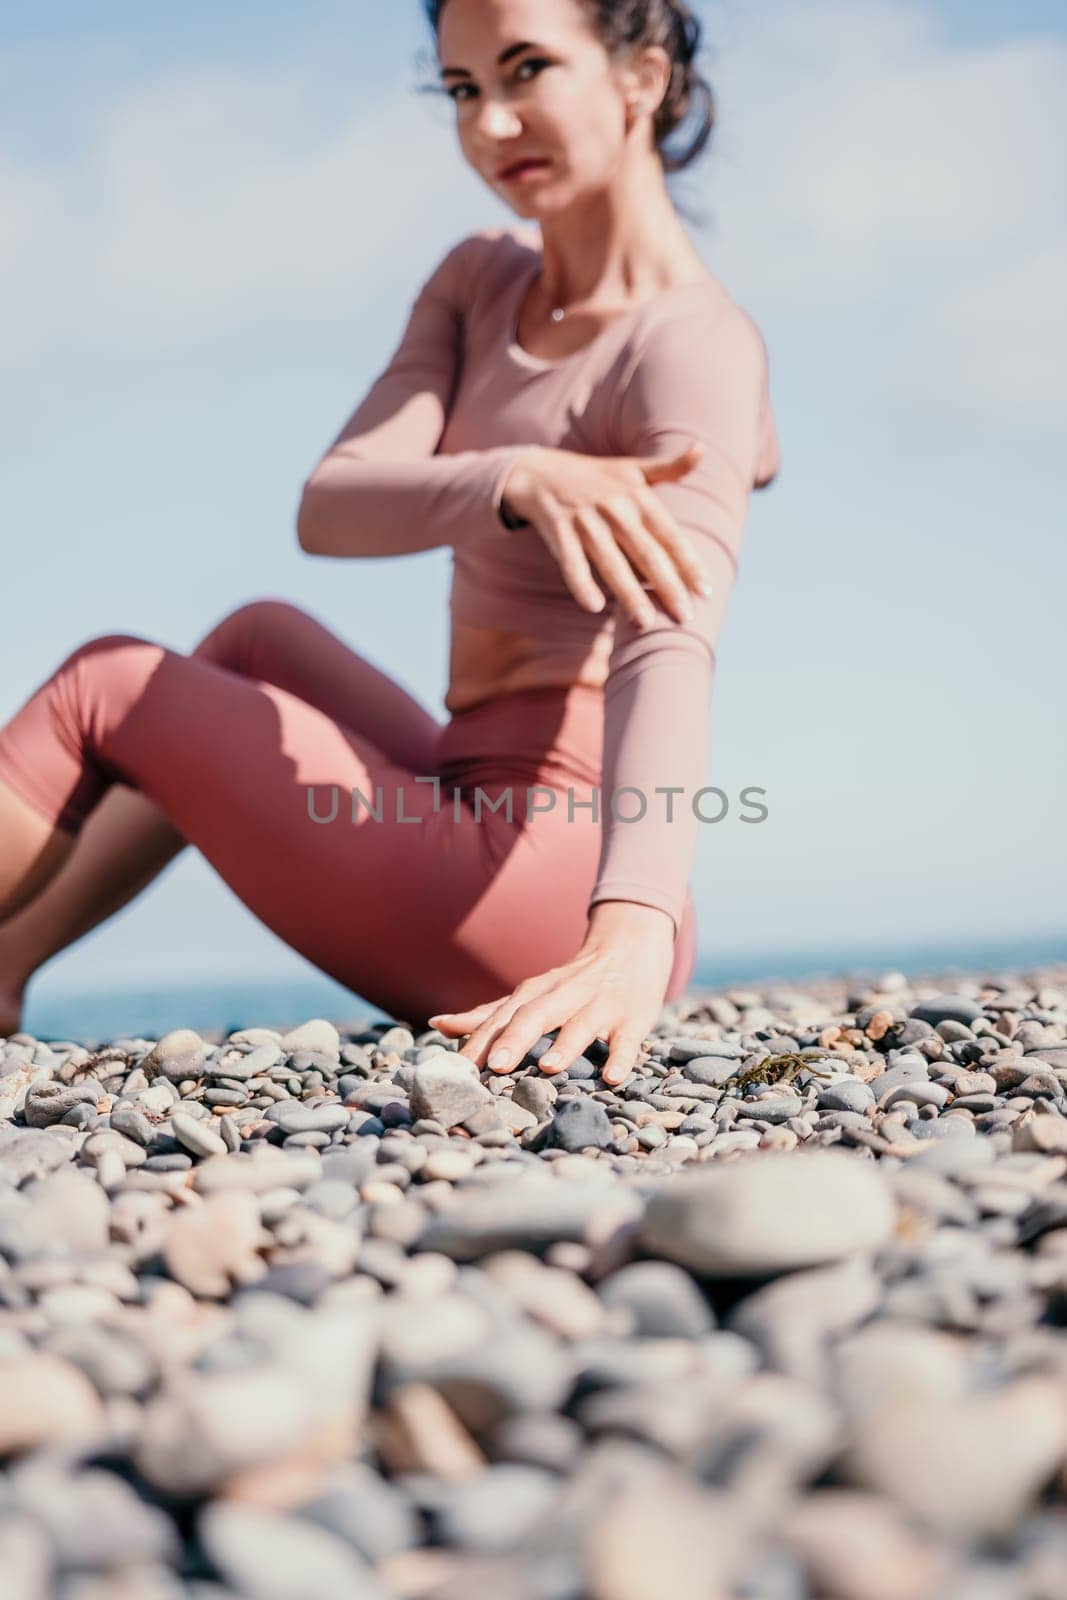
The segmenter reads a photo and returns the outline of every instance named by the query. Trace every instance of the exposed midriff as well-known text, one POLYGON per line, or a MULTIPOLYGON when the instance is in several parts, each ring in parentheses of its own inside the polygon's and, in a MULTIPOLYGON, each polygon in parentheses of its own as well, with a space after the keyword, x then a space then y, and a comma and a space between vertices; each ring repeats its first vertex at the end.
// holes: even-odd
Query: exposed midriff
POLYGON ((596 637, 591 649, 562 644, 549 646, 544 638, 536 638, 513 631, 482 628, 453 618, 452 625, 448 691, 444 705, 451 714, 513 690, 581 684, 603 687, 607 677, 611 646, 611 634, 596 637))

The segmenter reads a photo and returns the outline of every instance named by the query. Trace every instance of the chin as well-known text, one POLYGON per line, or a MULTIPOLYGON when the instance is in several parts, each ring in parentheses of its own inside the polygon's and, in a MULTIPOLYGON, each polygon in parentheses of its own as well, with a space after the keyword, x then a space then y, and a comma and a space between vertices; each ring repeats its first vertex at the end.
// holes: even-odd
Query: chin
POLYGON ((560 211, 570 202, 557 185, 545 188, 539 193, 521 197, 512 201, 513 209, 520 215, 534 219, 560 211))

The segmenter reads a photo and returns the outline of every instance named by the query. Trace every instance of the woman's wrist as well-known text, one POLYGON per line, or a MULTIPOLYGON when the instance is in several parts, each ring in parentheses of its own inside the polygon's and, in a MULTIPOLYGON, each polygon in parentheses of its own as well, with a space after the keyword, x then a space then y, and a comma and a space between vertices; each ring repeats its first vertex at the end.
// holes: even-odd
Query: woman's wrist
POLYGON ((604 899, 595 903, 589 910, 584 948, 634 941, 659 941, 673 946, 676 934, 674 919, 666 912, 656 907, 633 901, 604 899))
POLYGON ((529 463, 537 447, 531 447, 515 459, 503 485, 500 506, 501 519, 508 527, 527 526, 530 522, 525 513, 525 503, 532 487, 532 476, 529 463))
POLYGON ((509 530, 516 530, 530 525, 528 520, 516 515, 506 498, 502 498, 499 509, 500 519, 509 530))

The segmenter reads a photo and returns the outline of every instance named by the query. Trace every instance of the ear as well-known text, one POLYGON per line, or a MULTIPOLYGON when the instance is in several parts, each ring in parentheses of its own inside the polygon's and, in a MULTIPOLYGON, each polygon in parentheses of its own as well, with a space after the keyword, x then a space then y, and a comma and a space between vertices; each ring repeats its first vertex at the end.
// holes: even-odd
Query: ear
POLYGON ((654 115, 662 103, 670 82, 673 61, 664 47, 656 45, 646 45, 638 52, 627 76, 632 80, 634 93, 639 104, 638 114, 654 115))

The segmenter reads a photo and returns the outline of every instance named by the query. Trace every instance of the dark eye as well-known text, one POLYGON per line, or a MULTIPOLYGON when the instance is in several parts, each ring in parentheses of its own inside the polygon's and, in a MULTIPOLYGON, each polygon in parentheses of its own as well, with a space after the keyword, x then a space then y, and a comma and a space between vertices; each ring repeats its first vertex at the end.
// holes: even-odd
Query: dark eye
MULTIPOLYGON (((552 64, 543 58, 527 57, 521 62, 516 70, 515 77, 517 81, 528 81, 519 79, 519 75, 525 67, 533 67, 539 70, 552 64)), ((455 102, 459 103, 464 97, 460 92, 468 89, 473 91, 474 86, 469 83, 459 83, 445 90, 446 94, 455 102)))

